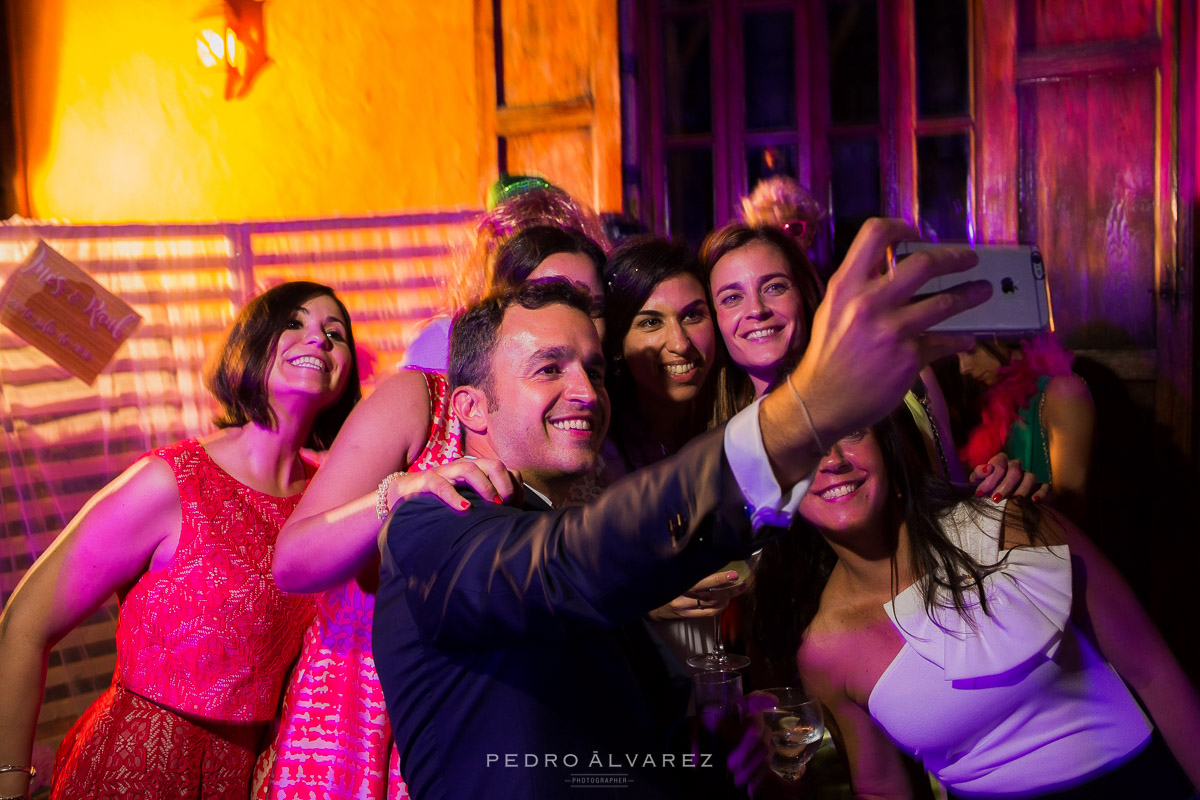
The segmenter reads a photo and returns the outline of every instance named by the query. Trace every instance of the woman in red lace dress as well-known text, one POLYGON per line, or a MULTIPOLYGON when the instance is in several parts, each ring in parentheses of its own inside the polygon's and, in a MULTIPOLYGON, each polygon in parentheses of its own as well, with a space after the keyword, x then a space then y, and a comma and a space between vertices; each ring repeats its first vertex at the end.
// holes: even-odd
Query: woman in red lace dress
MULTIPOLYGON (((52 797, 188 798, 246 796, 257 747, 278 706, 282 684, 314 610, 311 598, 283 593, 275 585, 270 568, 277 531, 297 503, 311 473, 299 454, 301 446, 327 446, 360 396, 349 313, 330 289, 316 283, 298 282, 277 286, 250 302, 235 321, 206 380, 221 407, 217 433, 152 451, 92 498, 21 581, 0 621, 0 765, 27 766, 51 647, 115 591, 121 591, 116 668, 112 685, 84 714, 67 735, 56 760, 52 797)), ((0 796, 23 796, 29 776, 21 769, 0 771, 0 796)))

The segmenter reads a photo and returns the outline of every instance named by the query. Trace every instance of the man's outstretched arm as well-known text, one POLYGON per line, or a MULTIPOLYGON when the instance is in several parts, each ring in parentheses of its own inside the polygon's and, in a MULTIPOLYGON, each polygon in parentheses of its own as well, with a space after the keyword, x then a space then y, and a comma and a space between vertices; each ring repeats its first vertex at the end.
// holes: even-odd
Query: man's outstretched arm
POLYGON ((759 406, 764 448, 780 486, 789 487, 811 475, 826 450, 842 437, 872 424, 893 411, 928 362, 971 347, 970 336, 925 333, 928 328, 987 299, 992 291, 985 280, 968 283, 912 303, 912 294, 932 278, 963 271, 978 263, 975 254, 966 247, 939 247, 908 257, 893 278, 883 270, 887 249, 902 240, 920 238, 911 226, 897 219, 871 219, 863 226, 834 277, 813 321, 809 344, 800 365, 759 406))
POLYGON ((723 430, 715 430, 693 441, 675 458, 636 472, 609 487, 599 499, 586 505, 549 512, 524 512, 483 502, 463 516, 432 502, 413 500, 398 508, 389 525, 384 567, 385 593, 403 587, 409 608, 424 639, 450 645, 510 641, 515 635, 554 638, 577 633, 582 629, 610 627, 636 618, 672 599, 727 562, 745 556, 754 546, 745 501, 724 457, 723 430))
POLYGON ((720 565, 758 546, 749 523, 781 526, 799 498, 792 489, 810 476, 826 448, 848 433, 875 422, 895 408, 927 362, 970 345, 964 337, 925 335, 926 328, 987 298, 987 285, 969 284, 951 292, 910 304, 911 293, 931 278, 970 268, 977 258, 966 248, 938 248, 909 257, 900 276, 890 280, 880 274, 887 247, 914 232, 899 220, 872 220, 861 230, 816 315, 808 351, 787 382, 746 412, 757 415, 750 426, 735 418, 725 432, 711 431, 677 455, 611 486, 596 503, 551 514, 524 514, 496 509, 461 517, 416 503, 398 510, 387 537, 395 580, 404 580, 408 604, 425 639, 471 643, 508 640, 513 634, 557 636, 586 625, 609 626, 640 615, 674 597, 720 565))

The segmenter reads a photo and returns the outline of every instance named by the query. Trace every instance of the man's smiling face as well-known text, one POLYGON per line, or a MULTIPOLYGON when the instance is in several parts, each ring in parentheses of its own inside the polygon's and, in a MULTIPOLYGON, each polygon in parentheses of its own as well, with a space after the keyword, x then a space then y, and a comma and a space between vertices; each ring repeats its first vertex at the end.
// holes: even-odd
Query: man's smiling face
POLYGON ((530 485, 552 487, 568 482, 593 469, 608 426, 610 407, 604 384, 605 363, 595 326, 586 314, 567 305, 553 304, 534 310, 515 305, 508 309, 500 326, 497 345, 493 354, 488 388, 487 437, 494 453, 511 469, 519 470, 530 485))

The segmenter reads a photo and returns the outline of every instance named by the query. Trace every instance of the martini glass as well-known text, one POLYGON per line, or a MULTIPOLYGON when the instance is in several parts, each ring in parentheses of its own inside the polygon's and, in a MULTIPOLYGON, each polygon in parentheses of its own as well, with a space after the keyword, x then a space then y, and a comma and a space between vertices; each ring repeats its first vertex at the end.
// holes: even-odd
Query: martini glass
MULTIPOLYGON (((750 665, 750 659, 744 655, 727 653, 725 647, 722 628, 723 610, 713 616, 714 626, 714 646, 711 652, 691 656, 686 660, 689 666, 701 672, 723 672, 741 670, 750 665)), ((741 593, 741 587, 753 572, 761 556, 761 550, 752 554, 745 560, 731 562, 724 567, 724 571, 737 571, 738 579, 733 583, 717 588, 697 591, 689 594, 700 599, 718 599, 741 593)))

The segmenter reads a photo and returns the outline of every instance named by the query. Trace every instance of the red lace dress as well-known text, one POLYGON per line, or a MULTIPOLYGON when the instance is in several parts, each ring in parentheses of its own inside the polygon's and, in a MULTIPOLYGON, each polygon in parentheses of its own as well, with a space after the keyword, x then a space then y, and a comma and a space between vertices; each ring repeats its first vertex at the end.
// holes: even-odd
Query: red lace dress
POLYGON ((274 497, 245 486, 217 466, 197 440, 189 440, 149 453, 168 462, 177 478, 183 521, 176 551, 168 565, 145 573, 121 602, 116 636, 117 654, 113 684, 72 727, 57 754, 52 789, 52 798, 223 798, 247 795, 257 744, 275 711, 285 676, 314 610, 312 598, 282 593, 273 583, 271 564, 277 533, 301 496, 274 497))
MULTIPOLYGON (((383 695, 373 660, 371 633, 375 596, 362 591, 355 579, 318 597, 317 617, 305 635, 301 654, 286 693, 280 729, 256 766, 254 783, 256 800, 346 800, 395 800, 409 797, 400 773, 383 695)), ((459 423, 449 412, 446 378, 440 374, 424 371, 431 404, 432 423, 426 447, 408 470, 416 471, 444 464, 462 456, 459 423)))

